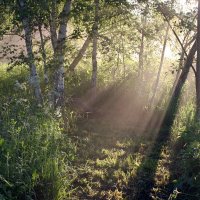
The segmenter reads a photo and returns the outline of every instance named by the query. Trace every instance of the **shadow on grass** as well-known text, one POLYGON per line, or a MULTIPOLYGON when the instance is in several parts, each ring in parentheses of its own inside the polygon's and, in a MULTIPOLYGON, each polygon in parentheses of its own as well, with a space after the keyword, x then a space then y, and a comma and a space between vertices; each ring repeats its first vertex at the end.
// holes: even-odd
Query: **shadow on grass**
MULTIPOLYGON (((200 200, 200 168, 199 170, 200 162, 200 136, 198 132, 199 128, 196 122, 192 119, 194 121, 187 120, 186 128, 184 132, 180 133, 180 137, 176 141, 173 146, 173 154, 171 157, 172 162, 170 166, 170 178, 169 183, 166 187, 170 193, 169 199, 184 200, 200 200)), ((191 112, 188 116, 190 116, 191 112)))
MULTIPOLYGON (((196 200, 200 199, 200 172, 199 168, 200 164, 200 142, 199 127, 193 118, 193 121, 185 120, 186 127, 185 131, 181 133, 179 137, 176 139, 175 143, 171 143, 170 139, 171 137, 171 128, 173 124, 175 118, 175 114, 177 114, 177 109, 175 110, 169 110, 166 114, 162 123, 161 128, 154 142, 151 150, 143 160, 142 163, 138 169, 135 177, 132 177, 129 182, 128 190, 125 191, 125 195, 126 199, 135 200, 142 200, 159 199, 174 200, 172 199, 181 200, 196 200), (171 151, 169 172, 170 178, 169 176, 168 184, 165 184, 159 189, 163 189, 164 192, 157 193, 155 198, 153 189, 156 188, 156 174, 159 162, 159 160, 163 159, 162 155, 162 151, 166 146, 171 147, 171 151), (171 111, 174 115, 169 115, 171 111)), ((191 117, 191 113, 188 113, 187 116, 191 117)))
MULTIPOLYGON (((155 120, 153 116, 149 123, 151 125, 153 121, 153 126, 151 126, 150 135, 154 135, 154 141, 149 152, 147 152, 147 155, 143 160, 137 171, 136 176, 131 179, 130 179, 127 190, 125 191, 124 191, 126 199, 135 200, 148 200, 153 199, 152 192, 153 189, 155 185, 155 179, 156 171, 158 167, 159 161, 162 157, 161 154, 163 149, 167 146, 170 139, 171 133, 171 128, 173 124, 177 111, 178 98, 172 98, 167 108, 166 113, 163 113, 163 115, 155 120), (157 129, 157 133, 152 133, 155 131, 152 127, 161 127, 157 129)), ((167 199, 167 196, 163 196, 158 197, 162 199, 167 199)), ((148 130, 148 125, 146 127, 148 130)))
MULTIPOLYGON (((146 127, 148 129, 150 125, 151 129, 147 131, 149 136, 154 135, 151 139, 151 149, 147 148, 142 152, 141 160, 136 167, 133 174, 128 170, 127 166, 121 164, 124 160, 119 157, 117 157, 115 164, 109 166, 102 160, 106 160, 105 155, 102 155, 102 149, 117 149, 116 144, 119 138, 115 132, 114 133, 111 127, 110 130, 102 130, 103 124, 98 124, 99 129, 93 124, 89 125, 84 123, 80 125, 81 129, 87 128, 85 134, 82 130, 83 135, 83 139, 87 140, 84 145, 80 145, 79 164, 84 163, 88 167, 81 177, 75 184, 82 189, 79 200, 83 197, 86 199, 119 199, 144 200, 153 199, 151 192, 155 185, 155 177, 157 168, 162 156, 161 154, 164 147, 168 145, 171 129, 177 110, 177 99, 172 98, 166 114, 155 120, 154 114, 146 127), (95 170, 102 171, 103 177, 94 178, 94 176, 90 176, 95 170), (114 173, 119 170, 120 170, 121 175, 115 180, 114 173), (127 182, 125 181, 120 185, 117 183, 126 176, 127 182), (116 194, 116 190, 121 195, 120 197, 110 196, 116 194), (155 131, 153 123, 156 126, 158 134, 153 133, 155 131), (98 179, 98 186, 91 186, 92 182, 96 184, 98 179), (92 167, 87 164, 92 160, 92 167), (98 159, 98 163, 94 161, 98 159), (84 180, 84 184, 81 180, 80 179, 84 180), (101 161, 105 164, 100 163, 101 161)), ((121 148, 125 151, 123 157, 130 157, 133 165, 137 162, 131 156, 140 151, 138 148, 129 148, 131 149, 121 148)), ((168 199, 168 194, 161 194, 160 199, 168 199)), ((131 134, 126 134, 122 136, 128 139, 131 134)))
POLYGON ((148 122, 152 129, 141 138, 136 135, 132 131, 123 130, 125 131, 119 130, 116 133, 110 126, 109 128, 100 123, 96 122, 89 124, 84 122, 80 124, 81 130, 76 137, 79 137, 81 142, 78 145, 79 153, 78 157, 79 159, 77 165, 85 164, 86 168, 80 172, 78 180, 75 184, 77 187, 81 188, 81 192, 79 189, 79 199, 111 199, 116 200, 120 199, 141 200, 146 200, 151 199, 151 191, 154 186, 154 179, 159 160, 160 160, 163 147, 166 146, 170 136, 170 126, 164 127, 164 121, 157 135, 153 137, 155 129, 153 131, 154 124, 161 124, 161 118, 153 118, 148 122), (135 141, 128 147, 120 147, 115 144, 119 143, 123 143, 124 138, 127 141, 135 141), (112 155, 113 149, 115 154, 117 150, 123 151, 123 155, 113 158, 112 155), (98 171, 103 173, 104 178, 94 176, 94 171, 98 171), (103 150, 110 151, 109 155, 104 155, 103 150), (92 186, 92 182, 100 184, 97 186, 92 186), (144 149, 141 144, 146 142, 144 149), (117 190, 119 196, 114 196, 117 190), (91 188, 92 192, 87 190, 86 188, 91 188), (139 158, 139 161, 136 165, 136 163, 139 158), (124 164, 128 161, 128 164, 124 164))
MULTIPOLYGON (((138 169, 136 175, 133 179, 129 181, 129 183, 127 191, 125 191, 125 195, 127 199, 133 200, 145 200, 152 199, 151 195, 151 191, 153 188, 155 183, 154 179, 156 172, 159 160, 161 159, 161 153, 164 146, 167 145, 170 136, 170 132, 168 129, 164 130, 165 129, 161 130, 160 131, 154 143, 153 144, 151 151, 144 159, 142 163, 138 169)), ((163 197, 159 197, 162 198, 163 200, 163 197)))

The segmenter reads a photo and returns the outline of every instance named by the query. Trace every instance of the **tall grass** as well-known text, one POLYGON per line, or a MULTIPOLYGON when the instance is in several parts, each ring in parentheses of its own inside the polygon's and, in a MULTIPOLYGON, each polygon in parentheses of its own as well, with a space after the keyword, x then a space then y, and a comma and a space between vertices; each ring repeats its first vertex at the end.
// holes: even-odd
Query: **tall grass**
POLYGON ((41 108, 36 106, 33 101, 31 93, 27 83, 28 78, 26 78, 28 73, 25 69, 17 69, 8 73, 6 72, 4 67, 2 67, 0 75, 0 96, 1 100, 0 105, 0 199, 5 200, 21 200, 26 199, 33 200, 37 199, 56 200, 67 199, 70 195, 71 168, 71 163, 75 158, 75 147, 66 133, 61 129, 61 119, 54 117, 54 114, 46 107, 41 108))
POLYGON ((192 199, 190 200, 200 199, 200 172, 199 168, 200 164, 200 124, 196 121, 195 116, 195 106, 194 102, 190 99, 185 105, 180 108, 173 127, 173 143, 172 143, 174 151, 172 156, 175 159, 173 165, 172 181, 174 184, 174 191, 172 195, 171 194, 171 199, 182 199, 180 200, 192 199))

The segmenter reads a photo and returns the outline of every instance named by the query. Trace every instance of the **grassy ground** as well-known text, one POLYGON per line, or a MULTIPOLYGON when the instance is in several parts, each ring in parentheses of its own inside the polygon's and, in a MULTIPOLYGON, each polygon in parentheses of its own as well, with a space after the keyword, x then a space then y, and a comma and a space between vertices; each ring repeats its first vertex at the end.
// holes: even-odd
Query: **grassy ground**
POLYGON ((68 132, 64 133, 62 126, 62 120, 51 111, 49 107, 38 107, 35 103, 32 91, 27 83, 28 75, 28 71, 23 67, 14 69, 8 73, 5 65, 0 68, 0 153, 0 200, 50 200, 67 199, 70 194, 71 174, 70 169, 72 168, 70 164, 74 160, 75 154, 75 147, 68 136, 68 132))
MULTIPOLYGON (((164 131, 161 133, 164 137, 159 136, 155 139, 145 136, 143 137, 139 136, 130 129, 122 130, 112 127, 108 122, 91 119, 79 124, 79 129, 74 137, 78 147, 78 158, 75 163, 77 176, 73 183, 74 192, 71 199, 92 200, 104 199, 116 200, 127 199, 134 200, 163 199, 187 199, 196 200, 200 199, 198 185, 193 185, 189 182, 183 169, 180 160, 184 149, 184 142, 178 142, 180 138, 175 140, 169 137, 164 131), (191 184, 184 188, 183 184, 191 184), (184 183, 183 176, 186 179, 184 183)), ((200 172, 199 171, 196 171, 196 175, 200 172)), ((199 180, 197 176, 195 178, 199 180)))
MULTIPOLYGON (((66 200, 119 200, 123 199, 132 200, 147 200, 151 199, 162 200, 200 200, 200 127, 194 120, 194 104, 187 103, 180 109, 171 132, 161 131, 156 136, 153 128, 154 136, 150 133, 140 134, 138 125, 143 126, 143 116, 149 115, 147 110, 140 117, 136 113, 137 108, 130 110, 129 102, 118 101, 119 106, 113 105, 113 101, 106 101, 107 105, 103 110, 104 114, 112 107, 114 111, 128 107, 120 112, 113 112, 107 117, 98 117, 79 119, 76 132, 76 118, 71 111, 64 111, 67 122, 64 127, 60 120, 47 110, 35 107, 32 101, 32 92, 29 88, 27 81, 28 76, 26 69, 13 71, 8 74, 5 69, 1 69, 0 84, 0 154, 0 200, 20 200, 25 199, 50 200, 55 199, 66 200), (130 124, 127 126, 125 117, 134 117, 123 115, 123 111, 128 112, 141 119, 141 123, 130 124), (16 79, 20 82, 22 88, 16 88, 16 79), (67 136, 71 133, 70 138, 67 136)), ((110 92, 111 100, 124 96, 117 90, 117 96, 110 92)), ((105 101, 106 97, 101 97, 105 101)))

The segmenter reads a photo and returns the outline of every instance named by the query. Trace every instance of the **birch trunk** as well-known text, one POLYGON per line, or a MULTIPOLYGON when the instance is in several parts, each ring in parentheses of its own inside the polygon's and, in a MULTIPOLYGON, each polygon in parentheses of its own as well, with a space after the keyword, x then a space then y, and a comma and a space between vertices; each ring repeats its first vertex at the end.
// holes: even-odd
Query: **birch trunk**
POLYGON ((123 68, 123 76, 125 80, 126 76, 126 70, 125 59, 125 55, 124 44, 124 40, 123 35, 121 39, 122 39, 122 49, 123 53, 122 51, 123 56, 122 54, 123 68))
POLYGON ((141 42, 139 56, 139 64, 138 68, 139 72, 138 73, 139 77, 142 77, 144 64, 143 62, 144 48, 144 32, 142 29, 141 36, 141 42))
POLYGON ((44 78, 45 83, 47 84, 49 80, 47 71, 46 56, 45 45, 43 36, 42 31, 41 25, 39 23, 38 27, 40 36, 41 44, 41 51, 43 60, 43 64, 44 78))
POLYGON ((50 25, 50 31, 51 41, 54 53, 55 53, 56 49, 55 51, 56 48, 57 42, 57 35, 56 26, 57 28, 56 23, 56 0, 53 0, 52 2, 51 11, 49 23, 50 25))
POLYGON ((97 46, 98 38, 97 40, 98 30, 98 19, 99 15, 98 17, 99 5, 99 0, 94 0, 95 8, 95 18, 93 28, 93 42, 92 59, 92 68, 93 66, 92 73, 92 81, 91 86, 92 84, 92 91, 93 89, 94 93, 96 93, 97 77, 97 46))
POLYGON ((112 75, 113 73, 113 79, 115 82, 116 78, 116 73, 119 69, 120 59, 120 44, 119 44, 117 52, 117 59, 116 66, 113 70, 112 75))
POLYGON ((54 55, 56 63, 54 64, 58 65, 57 69, 54 75, 55 79, 54 94, 54 105, 55 107, 60 106, 62 106, 64 102, 64 54, 65 44, 67 32, 67 26, 69 18, 69 14, 71 9, 71 0, 67 0, 65 4, 62 12, 60 16, 60 24, 57 42, 54 55))
POLYGON ((196 116, 198 121, 200 122, 200 0, 198 2, 198 18, 197 22, 198 20, 197 29, 197 55, 196 72, 196 116))
POLYGON ((95 91, 96 90, 97 78, 97 37, 95 34, 93 37, 93 43, 92 58, 92 87, 95 91))
POLYGON ((32 86, 34 90, 34 94, 37 102, 39 103, 37 104, 41 104, 43 100, 42 99, 41 89, 40 87, 39 78, 37 72, 36 66, 34 60, 34 56, 32 46, 31 29, 28 16, 26 12, 27 12, 26 6, 24 0, 19 0, 18 2, 19 4, 20 12, 23 26, 25 35, 25 40, 27 53, 29 65, 30 71, 30 83, 32 86))
POLYGON ((91 35, 89 35, 85 41, 83 45, 79 51, 78 54, 70 65, 69 68, 70 71, 74 71, 75 68, 83 57, 84 53, 85 55, 86 50, 90 43, 92 38, 91 39, 91 35))
POLYGON ((145 35, 145 29, 144 31, 146 24, 146 16, 142 16, 141 19, 142 26, 141 35, 141 40, 139 54, 139 60, 138 71, 138 75, 141 79, 142 81, 143 74, 144 62, 144 58, 143 60, 144 56, 144 41, 145 37, 144 33, 145 35))
POLYGON ((163 66, 164 59, 166 47, 168 36, 169 32, 169 28, 170 28, 168 24, 167 26, 166 33, 165 35, 163 47, 162 52, 160 63, 158 72, 155 84, 153 91, 153 93, 152 97, 150 101, 150 106, 152 106, 153 105, 156 94, 158 87, 161 73, 163 66))

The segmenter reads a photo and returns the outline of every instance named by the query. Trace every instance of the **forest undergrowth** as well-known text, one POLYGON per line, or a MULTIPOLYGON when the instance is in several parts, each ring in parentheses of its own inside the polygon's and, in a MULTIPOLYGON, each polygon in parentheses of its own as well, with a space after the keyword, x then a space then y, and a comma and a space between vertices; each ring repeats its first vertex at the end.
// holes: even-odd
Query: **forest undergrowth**
MULTIPOLYGON (((36 200, 68 199, 73 200, 106 199, 119 200, 124 199, 137 200, 159 199, 198 200, 200 196, 200 175, 199 171, 200 161, 200 146, 199 127, 194 118, 194 105, 189 102, 180 108, 168 138, 163 141, 157 140, 160 134, 168 135, 165 130, 150 129, 140 131, 141 125, 136 127, 122 119, 122 114, 128 110, 116 110, 117 106, 113 104, 113 111, 107 115, 113 95, 117 100, 117 96, 123 96, 117 86, 102 94, 103 100, 107 102, 105 107, 99 106, 106 103, 99 97, 94 110, 97 114, 91 113, 77 117, 77 111, 66 109, 64 112, 66 123, 65 125, 59 113, 55 113, 47 106, 39 107, 34 104, 25 83, 26 70, 9 72, 1 70, 1 107, 0 126, 1 130, 0 141, 1 154, 0 171, 0 200, 20 200, 27 199, 36 200), (16 81, 20 82, 21 89, 16 81)), ((116 104, 121 103, 121 99, 116 104)), ((128 116, 128 120, 133 115, 128 116)), ((129 102, 126 102, 127 107, 129 102)))
POLYGON ((200 1, 176 0, 36 0, 0 0, 0 153, 0 200, 189 200, 200 200, 200 1))
MULTIPOLYGON (((198 200, 200 197, 200 176, 199 172, 200 160, 200 139, 197 126, 194 120, 194 108, 192 103, 188 103, 185 107, 181 107, 171 130, 170 137, 164 141, 157 142, 146 133, 142 135, 138 135, 133 129, 127 128, 120 129, 114 126, 109 122, 96 119, 87 119, 81 122, 75 136, 75 140, 78 145, 78 151, 77 153, 79 158, 75 163, 77 174, 77 178, 73 181, 74 192, 71 199, 111 199, 115 200, 128 199, 163 199, 170 200, 174 199, 187 200, 198 200)), ((161 130, 162 134, 167 134, 165 130, 161 130)))

